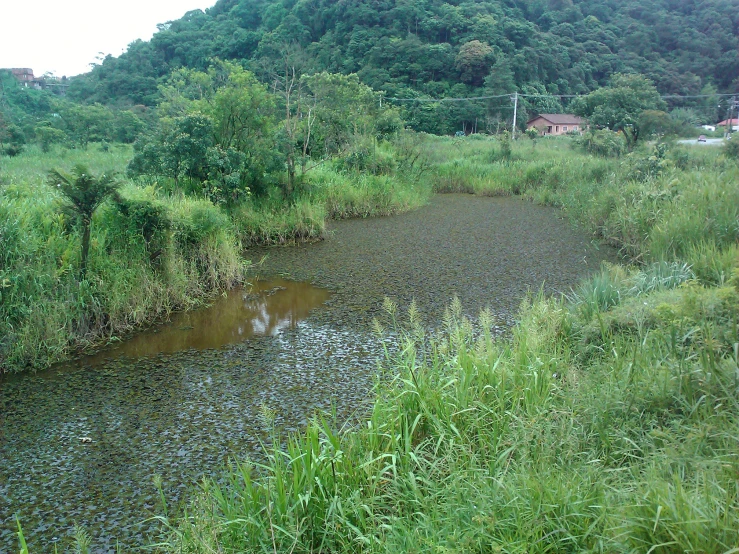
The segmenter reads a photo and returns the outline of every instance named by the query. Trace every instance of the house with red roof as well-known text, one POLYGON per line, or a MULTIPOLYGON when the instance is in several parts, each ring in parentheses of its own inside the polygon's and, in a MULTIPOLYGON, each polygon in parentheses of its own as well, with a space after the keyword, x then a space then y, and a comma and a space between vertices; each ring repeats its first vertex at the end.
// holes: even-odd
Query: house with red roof
POLYGON ((559 136, 572 132, 582 133, 586 126, 585 120, 580 117, 573 114, 541 114, 527 122, 527 129, 535 128, 543 135, 559 136))
POLYGON ((730 125, 731 131, 735 131, 739 130, 739 118, 732 118, 731 120, 727 119, 720 122, 715 126, 720 127, 726 127, 730 125))

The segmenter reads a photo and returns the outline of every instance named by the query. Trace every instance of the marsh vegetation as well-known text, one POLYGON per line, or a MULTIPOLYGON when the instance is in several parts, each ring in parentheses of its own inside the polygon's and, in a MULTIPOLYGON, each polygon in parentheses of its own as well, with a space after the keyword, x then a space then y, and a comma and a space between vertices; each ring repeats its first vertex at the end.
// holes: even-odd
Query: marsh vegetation
MULTIPOLYGON (((630 153, 608 147, 619 138, 604 131, 585 140, 477 136, 449 138, 401 132, 366 150, 332 155, 303 175, 287 200, 280 184, 232 202, 220 202, 196 179, 122 175, 135 153, 128 145, 42 151, 33 146, 3 162, 0 209, 2 213, 2 361, 5 369, 41 368, 168 316, 174 310, 192 308, 245 279, 250 259, 272 258, 259 270, 310 280, 338 291, 324 317, 314 315, 314 335, 287 334, 305 354, 336 341, 320 371, 304 357, 282 362, 268 339, 226 351, 257 364, 294 363, 305 369, 278 380, 295 399, 324 382, 343 389, 319 398, 311 394, 285 412, 290 400, 278 392, 249 404, 257 428, 245 427, 246 444, 208 426, 175 436, 161 452, 173 458, 153 457, 127 425, 121 444, 137 444, 138 467, 161 474, 169 503, 164 549, 175 551, 407 551, 464 544, 468 549, 638 551, 660 544, 664 551, 726 552, 736 541, 736 393, 739 169, 732 149, 695 149, 663 142, 643 144, 630 153), (48 170, 83 163, 93 175, 119 173, 122 181, 116 195, 92 212, 86 273, 80 274, 84 229, 64 214, 58 193, 46 183, 48 170), (195 452, 219 468, 231 452, 239 462, 206 481, 184 519, 178 519, 186 496, 171 484, 205 470, 201 465, 174 461, 179 452, 195 452), (331 220, 403 213, 428 203, 434 193, 460 193, 425 209, 398 218, 346 222, 364 228, 353 235, 331 220), (555 208, 583 238, 571 253, 556 243, 572 232, 536 204, 555 208), (592 249, 599 242, 620 250, 622 266, 614 256, 592 249), (378 312, 382 296, 389 292, 401 302, 378 312), (369 332, 372 318, 391 335, 383 339, 369 332), (375 366, 383 357, 380 383, 372 390, 375 366), (336 417, 310 417, 334 404, 336 417), (267 424, 257 412, 261 405, 276 418, 267 424), (304 244, 294 249, 260 250, 290 243, 304 244), (489 305, 495 309, 476 320, 474 312, 489 305), (443 313, 455 292, 463 299, 443 313), (506 339, 498 331, 515 322, 506 339), (359 351, 346 347, 361 336, 359 351), (536 295, 543 281, 555 285, 536 295), (329 360, 343 351, 339 367, 329 360), (257 437, 273 447, 261 451, 257 437)), ((91 381, 103 392, 120 381, 118 393, 155 412, 170 367, 196 381, 224 363, 224 352, 100 366, 58 374, 48 384, 76 399, 91 381), (123 366, 148 377, 141 388, 123 385, 123 366)), ((17 429, 36 429, 21 397, 38 406, 54 399, 48 387, 4 383, 4 412, 18 411, 17 429)), ((100 451, 90 483, 102 483, 115 464, 100 451)), ((77 499, 76 486, 44 478, 44 495, 52 488, 77 499)), ((224 390, 239 391, 238 367, 226 364, 224 390)), ((152 495, 134 487, 148 510, 164 510, 152 495)), ((210 384, 192 409, 212 404, 210 384)), ((40 459, 56 450, 43 439, 35 455, 40 459)), ((45 532, 31 516, 25 535, 45 532)), ((111 511, 111 525, 134 516, 111 511)), ((148 424, 168 426, 168 418, 147 418, 148 424)), ((112 446, 115 436, 101 427, 99 431, 112 446)), ((88 416, 97 422, 105 400, 88 416)))
POLYGON ((316 551, 387 552, 429 551, 590 552, 729 552, 739 541, 737 470, 737 388, 739 340, 739 169, 730 155, 653 145, 622 158, 606 159, 574 154, 561 142, 516 146, 503 160, 487 140, 437 139, 428 145, 435 189, 490 195, 519 194, 540 203, 560 206, 575 224, 621 249, 634 266, 606 265, 563 298, 530 295, 522 304, 510 340, 492 336, 493 316, 485 311, 477 319, 466 317, 458 301, 443 316, 443 329, 429 334, 412 304, 407 312, 390 300, 376 330, 392 329, 399 349, 386 358, 370 415, 349 427, 320 415, 304 431, 290 435, 286 447, 267 449, 268 463, 242 462, 229 469, 224 480, 206 480, 187 518, 167 520, 171 535, 165 549, 174 552, 312 552, 316 551))

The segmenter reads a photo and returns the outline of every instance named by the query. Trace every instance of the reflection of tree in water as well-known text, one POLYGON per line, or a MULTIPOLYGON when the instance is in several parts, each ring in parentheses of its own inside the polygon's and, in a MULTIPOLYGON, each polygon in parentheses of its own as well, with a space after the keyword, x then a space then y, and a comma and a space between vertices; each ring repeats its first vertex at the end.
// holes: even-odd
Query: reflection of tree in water
POLYGON ((331 293, 308 284, 277 279, 263 282, 257 280, 250 289, 232 290, 227 296, 217 298, 210 307, 187 313, 175 314, 168 324, 136 336, 120 345, 114 352, 102 353, 103 358, 115 354, 134 358, 149 356, 164 352, 173 352, 191 349, 202 350, 239 342, 255 335, 276 335, 280 330, 293 327, 301 320, 306 318, 312 310, 328 300, 331 293))
POLYGON ((326 301, 329 296, 327 292, 304 283, 289 283, 290 286, 274 286, 270 288, 265 288, 274 283, 271 281, 267 283, 256 283, 262 290, 254 290, 249 294, 244 294, 244 307, 250 315, 247 322, 249 330, 239 328, 239 334, 254 335, 276 335, 280 330, 293 327, 301 320, 306 318, 312 309, 326 301))

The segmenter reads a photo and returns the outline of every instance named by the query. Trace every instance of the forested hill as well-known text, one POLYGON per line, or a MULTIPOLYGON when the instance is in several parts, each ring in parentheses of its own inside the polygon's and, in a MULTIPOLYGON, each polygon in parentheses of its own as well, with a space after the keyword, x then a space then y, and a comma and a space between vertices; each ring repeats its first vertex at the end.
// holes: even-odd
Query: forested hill
POLYGON ((468 96, 484 91, 501 92, 514 86, 521 91, 572 94, 584 93, 602 85, 615 72, 640 72, 652 79, 662 93, 697 94, 706 86, 733 93, 739 85, 739 0, 335 0, 219 0, 212 9, 189 12, 183 18, 163 25, 150 42, 137 41, 119 58, 108 57, 90 73, 74 79, 70 92, 72 98, 89 102, 154 105, 159 79, 176 67, 205 68, 212 57, 241 61, 258 75, 279 67, 287 45, 300 51, 304 71, 356 72, 364 83, 391 96, 468 96))

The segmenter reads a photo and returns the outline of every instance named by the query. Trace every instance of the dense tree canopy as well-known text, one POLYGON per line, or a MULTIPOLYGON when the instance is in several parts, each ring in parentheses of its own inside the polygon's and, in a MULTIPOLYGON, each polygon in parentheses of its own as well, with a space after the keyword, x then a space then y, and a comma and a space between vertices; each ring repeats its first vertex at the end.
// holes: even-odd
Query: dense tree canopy
MULTIPOLYGON (((73 80, 71 95, 89 102, 155 105, 158 100, 157 84, 173 70, 182 67, 204 70, 212 57, 239 61, 264 81, 270 67, 278 66, 284 44, 295 44, 305 52, 305 72, 357 73, 362 82, 390 97, 430 97, 475 96, 483 92, 492 69, 505 68, 506 86, 553 94, 585 94, 605 84, 613 73, 641 73, 651 80, 661 93, 697 94, 707 85, 721 92, 737 90, 739 70, 739 0, 417 0, 219 0, 212 9, 188 12, 183 18, 163 25, 150 42, 137 41, 119 58, 108 57, 89 74, 73 80)), ((478 104, 469 106, 416 105, 405 103, 407 120, 430 131, 446 131, 477 121, 478 125, 493 125, 501 107, 478 104)), ((523 106, 535 112, 539 109, 533 102, 523 106)))

